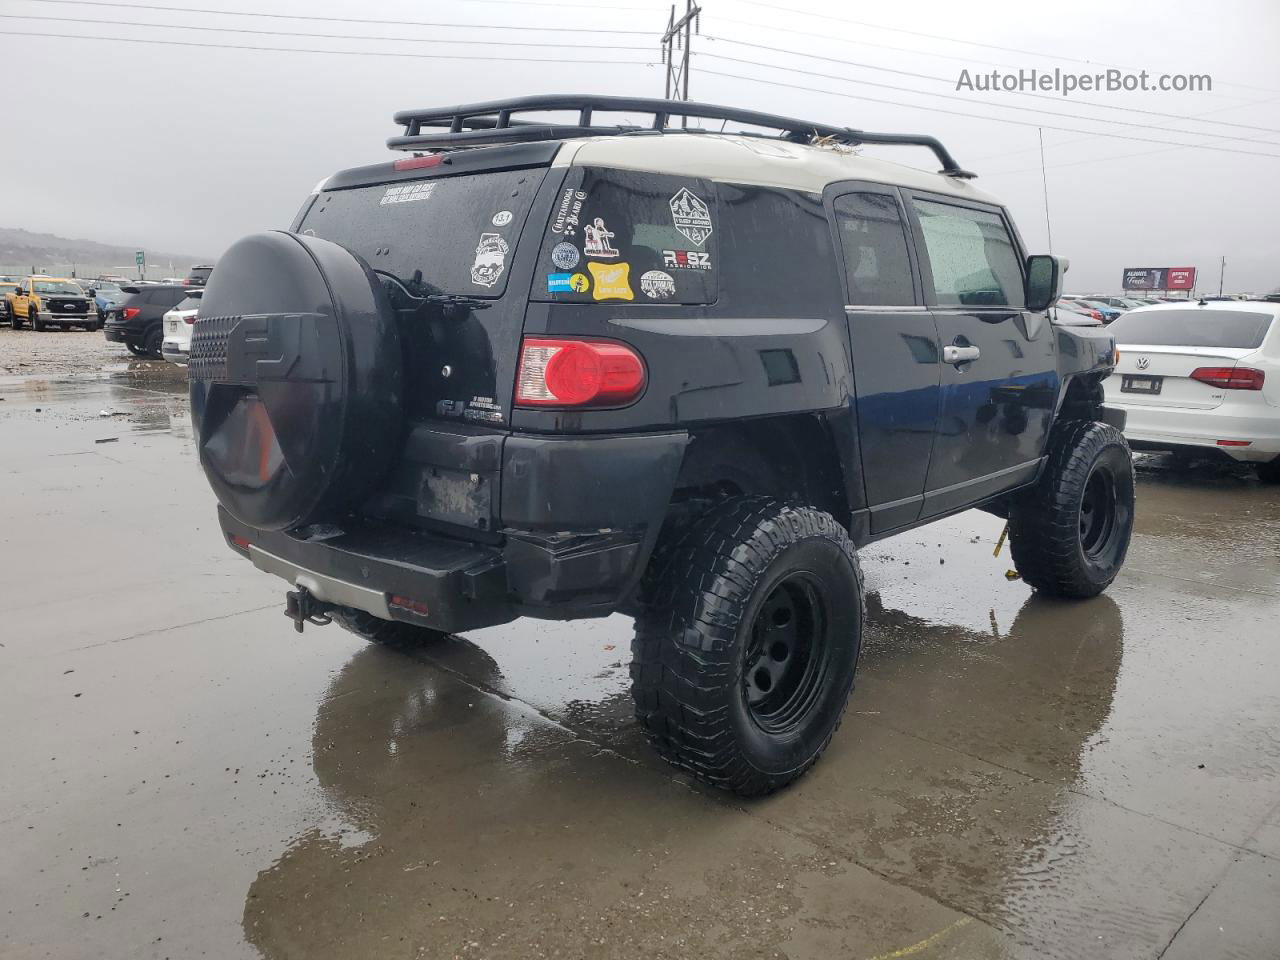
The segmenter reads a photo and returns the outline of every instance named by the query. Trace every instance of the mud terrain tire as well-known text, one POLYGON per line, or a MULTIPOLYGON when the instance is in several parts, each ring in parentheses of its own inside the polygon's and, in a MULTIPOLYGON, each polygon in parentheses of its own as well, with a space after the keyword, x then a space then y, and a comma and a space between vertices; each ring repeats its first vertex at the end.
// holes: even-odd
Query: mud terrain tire
POLYGON ((648 575, 633 643, 632 690, 638 722, 652 745, 666 760, 708 784, 748 797, 770 793, 797 779, 815 763, 838 728, 854 682, 864 620, 863 583, 857 559, 845 529, 830 514, 761 497, 731 499, 698 520, 648 575))

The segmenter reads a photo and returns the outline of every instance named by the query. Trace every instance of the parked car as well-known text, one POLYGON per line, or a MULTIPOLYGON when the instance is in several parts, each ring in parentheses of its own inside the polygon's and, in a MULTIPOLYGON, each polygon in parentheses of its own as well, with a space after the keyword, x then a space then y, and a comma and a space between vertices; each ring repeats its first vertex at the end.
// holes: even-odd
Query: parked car
POLYGON ((943 146, 930 137, 882 135, 704 104, 588 96, 532 97, 399 116, 411 132, 391 144, 425 154, 337 173, 311 195, 290 230, 244 237, 221 257, 205 291, 191 341, 189 371, 198 456, 215 494, 225 543, 289 585, 285 609, 298 626, 335 620, 373 641, 416 631, 463 631, 530 616, 559 620, 627 612, 637 617, 631 687, 639 722, 660 755, 710 784, 749 795, 771 792, 806 772, 833 736, 852 688, 862 634, 863 588, 855 547, 978 506, 1008 518, 1014 566, 1034 589, 1051 596, 1095 597, 1118 575, 1133 527, 1133 471, 1118 414, 1103 409, 1101 384, 1115 361, 1108 331, 1050 321, 1066 264, 1051 256, 1026 256, 1005 206, 974 188, 943 146), (655 136, 617 136, 618 126, 567 127, 548 142, 545 126, 508 123, 510 113, 550 107, 653 114, 655 136), (946 173, 931 174, 830 147, 868 141, 931 148, 946 173), (683 133, 671 115, 775 129, 778 137, 683 133))
POLYGON ((1060 300, 1053 308, 1055 314, 1055 318, 1060 323, 1076 325, 1103 325, 1103 318, 1101 312, 1074 301, 1060 300))
POLYGON ((1127 412, 1125 432, 1133 448, 1216 455, 1255 465, 1260 478, 1266 483, 1280 483, 1280 321, 1280 304, 1234 301, 1192 303, 1146 307, 1128 313, 1110 326, 1121 355, 1114 375, 1105 382, 1107 403, 1127 412))
POLYGON ((163 339, 163 316, 187 296, 188 288, 180 284, 149 284, 123 286, 124 299, 107 311, 103 334, 107 341, 123 343, 134 355, 160 358, 163 339))
POLYGON ((8 295, 11 327, 18 330, 24 322, 38 332, 50 325, 56 325, 63 329, 73 326, 79 326, 87 330, 97 329, 99 325, 96 312, 91 309, 89 298, 74 279, 52 277, 43 275, 33 275, 20 280, 17 291, 8 295))
POLYGON ((188 275, 185 279, 184 283, 189 286, 204 286, 207 282, 213 270, 213 265, 195 265, 190 268, 188 275))
POLYGON ((10 298, 19 290, 19 282, 11 281, 0 279, 0 323, 11 325, 15 329, 19 328, 14 319, 13 306, 10 298))
POLYGON ((1106 303, 1088 298, 1082 297, 1074 297, 1069 298, 1073 303, 1081 305, 1097 311, 1101 314, 1104 323, 1109 324, 1119 317, 1123 311, 1106 303))
POLYGON ((161 352, 165 359, 182 366, 187 365, 192 331, 203 291, 199 288, 188 288, 186 297, 163 316, 163 338, 161 352))
POLYGON ((121 284, 107 280, 99 280, 91 282, 91 293, 99 320, 105 322, 107 311, 113 306, 121 301, 125 297, 121 284))

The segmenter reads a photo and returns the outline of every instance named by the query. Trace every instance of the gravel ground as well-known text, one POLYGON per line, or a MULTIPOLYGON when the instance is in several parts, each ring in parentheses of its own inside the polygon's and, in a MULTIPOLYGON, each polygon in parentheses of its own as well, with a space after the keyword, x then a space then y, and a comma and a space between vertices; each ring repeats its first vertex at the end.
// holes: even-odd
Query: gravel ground
POLYGON ((162 360, 148 361, 135 358, 124 345, 105 341, 102 331, 90 332, 77 330, 36 332, 26 329, 15 331, 7 327, 0 327, 0 376, 36 376, 95 375, 138 371, 157 372, 179 369, 162 360))

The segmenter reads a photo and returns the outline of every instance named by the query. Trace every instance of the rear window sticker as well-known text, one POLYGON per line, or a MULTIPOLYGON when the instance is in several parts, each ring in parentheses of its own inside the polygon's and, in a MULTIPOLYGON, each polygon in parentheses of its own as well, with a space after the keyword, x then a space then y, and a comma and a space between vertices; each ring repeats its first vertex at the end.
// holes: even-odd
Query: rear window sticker
POLYGON ((661 300, 669 299, 675 295, 675 281, 667 272, 653 270, 645 273, 640 278, 641 291, 650 299, 661 300))
POLYGON ((696 246, 701 247, 712 232, 712 225, 709 207, 696 195, 686 187, 677 192, 670 200, 670 208, 675 228, 696 246))
POLYGON ((608 242, 616 235, 608 230, 602 218, 595 217, 592 224, 587 225, 583 228, 585 241, 583 247, 583 252, 586 257, 590 258, 609 259, 617 257, 620 253, 608 242))
POLYGON ((437 181, 425 181, 415 183, 388 187, 379 201, 380 205, 394 204, 428 199, 433 193, 437 185, 437 181))
POLYGON ((590 279, 584 274, 579 272, 573 274, 570 278, 570 287, 573 292, 584 293, 590 289, 590 279))
POLYGON ((551 258, 554 265, 562 269, 571 269, 577 266, 580 260, 579 250, 572 244, 563 240, 552 249, 551 258))
POLYGON ((492 218, 491 222, 494 227, 502 227, 511 223, 513 219, 513 214, 508 210, 502 210, 495 214, 492 218))
POLYGON ((554 233, 570 236, 574 235, 577 228, 583 203, 587 196, 585 192, 570 188, 564 190, 552 223, 552 229, 554 233))
POLYGON ((505 268, 505 257, 510 247, 498 233, 482 233, 476 248, 476 256, 470 271, 473 284, 486 287, 494 287, 505 268))
POLYGON ((629 284, 630 263, 606 264, 590 262, 586 265, 595 282, 592 294, 594 300, 619 299, 630 301, 635 298, 629 284))
POLYGON ((571 277, 569 273, 553 273, 547 275, 547 289, 549 293, 562 293, 572 292, 571 277))
POLYGON ((706 252, 678 250, 664 250, 662 252, 664 268, 673 269, 686 269, 711 270, 711 265, 710 255, 706 252))

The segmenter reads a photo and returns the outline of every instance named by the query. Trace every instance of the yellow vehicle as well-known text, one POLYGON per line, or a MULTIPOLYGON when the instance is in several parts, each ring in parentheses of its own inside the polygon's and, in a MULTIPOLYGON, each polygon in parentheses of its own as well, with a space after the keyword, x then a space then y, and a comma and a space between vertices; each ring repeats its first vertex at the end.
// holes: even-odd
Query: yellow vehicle
POLYGON ((14 318, 13 306, 11 298, 19 288, 19 283, 15 280, 2 279, 0 283, 0 324, 8 323, 17 330, 17 322, 14 318))
POLYGON ((74 325, 91 331, 100 327, 93 301, 73 279, 34 275, 21 280, 16 290, 5 295, 8 306, 9 321, 12 329, 19 329, 24 321, 29 323, 35 331, 41 331, 53 323, 64 329, 74 325))

